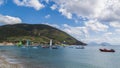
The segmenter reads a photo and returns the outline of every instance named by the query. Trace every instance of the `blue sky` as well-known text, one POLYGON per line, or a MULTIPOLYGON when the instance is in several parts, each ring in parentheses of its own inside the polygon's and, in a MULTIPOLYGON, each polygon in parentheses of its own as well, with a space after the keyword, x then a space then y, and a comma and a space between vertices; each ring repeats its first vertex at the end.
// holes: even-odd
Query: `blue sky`
POLYGON ((94 42, 100 43, 105 42, 107 42, 113 44, 120 44, 120 22, 120 1, 118 0, 0 0, 0 23, 1 25, 10 24, 22 23, 39 24, 46 24, 57 28, 64 31, 77 39, 87 43, 94 42))

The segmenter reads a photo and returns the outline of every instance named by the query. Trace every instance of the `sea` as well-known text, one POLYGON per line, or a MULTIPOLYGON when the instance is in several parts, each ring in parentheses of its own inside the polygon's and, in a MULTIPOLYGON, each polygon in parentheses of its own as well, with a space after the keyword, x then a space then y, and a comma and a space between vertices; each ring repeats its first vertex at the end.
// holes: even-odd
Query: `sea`
POLYGON ((118 45, 104 46, 100 46, 94 45, 96 46, 92 46, 86 45, 84 49, 76 49, 76 48, 75 44, 74 46, 69 46, 63 47, 59 46, 58 49, 44 48, 43 48, 39 46, 31 46, 23 47, 25 46, 20 47, 14 46, 0 46, 0 56, 4 57, 6 60, 7 61, 14 64, 21 64, 22 66, 22 68, 120 68, 120 46, 118 45), (100 52, 99 49, 102 48, 113 49, 115 50, 114 54, 113 52, 100 52))

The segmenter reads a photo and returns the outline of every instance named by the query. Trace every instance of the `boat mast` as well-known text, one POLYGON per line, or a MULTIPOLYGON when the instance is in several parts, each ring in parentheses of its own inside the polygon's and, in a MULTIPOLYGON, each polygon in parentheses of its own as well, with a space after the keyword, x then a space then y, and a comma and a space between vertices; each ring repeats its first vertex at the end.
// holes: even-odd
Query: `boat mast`
POLYGON ((29 46, 30 42, 28 39, 26 45, 29 46))
POLYGON ((50 39, 50 48, 52 45, 52 39, 50 39))

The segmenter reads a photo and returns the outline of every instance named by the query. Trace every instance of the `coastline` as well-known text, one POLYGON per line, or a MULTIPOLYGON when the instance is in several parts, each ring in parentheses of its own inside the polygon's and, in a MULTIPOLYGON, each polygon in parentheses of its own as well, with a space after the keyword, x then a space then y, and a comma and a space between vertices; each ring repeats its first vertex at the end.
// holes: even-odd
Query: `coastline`
POLYGON ((11 62, 6 61, 6 58, 0 56, 0 68, 21 68, 23 67, 19 64, 13 63, 9 63, 11 62))
POLYGON ((2 42, 4 43, 0 43, 0 46, 11 46, 16 45, 12 43, 2 42))

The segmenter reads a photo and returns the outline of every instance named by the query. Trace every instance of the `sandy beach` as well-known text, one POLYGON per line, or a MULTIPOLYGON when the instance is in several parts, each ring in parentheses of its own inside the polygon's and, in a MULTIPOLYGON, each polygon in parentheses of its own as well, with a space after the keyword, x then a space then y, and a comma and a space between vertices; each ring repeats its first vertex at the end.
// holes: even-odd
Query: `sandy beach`
POLYGON ((0 57, 0 68, 22 68, 20 64, 15 64, 7 62, 4 57, 0 57))

